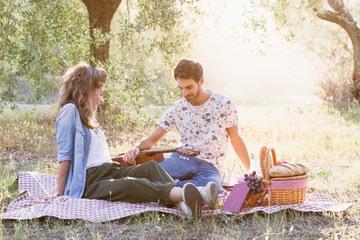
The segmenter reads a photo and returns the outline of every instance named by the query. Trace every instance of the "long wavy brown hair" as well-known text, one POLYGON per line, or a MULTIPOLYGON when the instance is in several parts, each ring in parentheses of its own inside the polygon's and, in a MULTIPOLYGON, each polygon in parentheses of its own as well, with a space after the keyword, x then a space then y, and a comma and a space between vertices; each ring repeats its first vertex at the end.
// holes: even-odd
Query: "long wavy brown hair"
POLYGON ((92 123, 94 111, 92 96, 95 89, 102 87, 106 83, 107 79, 107 73, 104 69, 91 67, 85 62, 81 62, 73 67, 68 69, 62 78, 62 82, 60 86, 60 100, 58 110, 60 110, 65 104, 69 103, 73 103, 77 108, 79 112, 82 123, 87 127, 91 129, 97 128, 92 123))

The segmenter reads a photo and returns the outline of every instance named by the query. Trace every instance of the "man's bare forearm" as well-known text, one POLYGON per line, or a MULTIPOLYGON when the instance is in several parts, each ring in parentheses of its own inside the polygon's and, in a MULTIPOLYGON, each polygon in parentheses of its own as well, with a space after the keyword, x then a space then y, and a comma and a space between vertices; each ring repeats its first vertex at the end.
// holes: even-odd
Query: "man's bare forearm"
POLYGON ((163 129, 161 127, 157 127, 149 136, 141 140, 137 143, 134 146, 134 147, 140 149, 138 150, 143 150, 152 148, 167 132, 163 129))
POLYGON ((137 143, 134 146, 134 148, 138 148, 140 150, 144 150, 152 148, 155 144, 156 143, 152 143, 149 139, 149 137, 142 139, 137 143))
POLYGON ((250 161, 248 152, 245 144, 241 137, 240 136, 240 140, 236 143, 232 144, 233 147, 240 160, 241 160, 247 170, 251 169, 250 168, 250 161))
POLYGON ((246 146, 243 140, 240 136, 238 132, 238 127, 236 126, 232 127, 227 129, 231 142, 232 146, 235 151, 237 155, 240 159, 244 165, 247 170, 251 169, 250 168, 250 161, 248 151, 246 146))

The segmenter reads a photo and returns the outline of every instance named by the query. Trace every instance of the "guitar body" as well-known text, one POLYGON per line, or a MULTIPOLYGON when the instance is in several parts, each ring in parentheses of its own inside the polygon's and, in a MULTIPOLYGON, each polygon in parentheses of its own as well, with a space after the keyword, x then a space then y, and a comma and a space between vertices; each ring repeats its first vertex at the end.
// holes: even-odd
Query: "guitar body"
MULTIPOLYGON (((170 148, 168 149, 154 149, 144 150, 140 151, 139 155, 135 158, 136 164, 141 164, 150 161, 155 160, 153 161, 160 162, 164 160, 164 158, 163 153, 176 152, 180 154, 181 155, 189 157, 194 157, 200 154, 200 152, 198 151, 188 149, 180 148, 170 148)), ((118 162, 121 166, 125 167, 130 166, 124 161, 123 157, 124 153, 122 153, 113 157, 112 156, 112 161, 118 162)))

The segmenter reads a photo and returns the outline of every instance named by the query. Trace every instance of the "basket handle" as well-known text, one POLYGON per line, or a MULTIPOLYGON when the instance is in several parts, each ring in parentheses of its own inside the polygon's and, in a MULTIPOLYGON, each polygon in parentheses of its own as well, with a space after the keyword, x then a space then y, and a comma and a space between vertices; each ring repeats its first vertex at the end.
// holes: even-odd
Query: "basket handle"
POLYGON ((268 148, 266 152, 265 159, 265 168, 264 172, 265 174, 263 175, 266 180, 268 180, 270 179, 269 172, 270 168, 278 164, 277 163, 276 154, 274 148, 268 148))
POLYGON ((278 164, 276 154, 274 148, 271 148, 272 155, 273 159, 273 166, 276 166, 278 164))

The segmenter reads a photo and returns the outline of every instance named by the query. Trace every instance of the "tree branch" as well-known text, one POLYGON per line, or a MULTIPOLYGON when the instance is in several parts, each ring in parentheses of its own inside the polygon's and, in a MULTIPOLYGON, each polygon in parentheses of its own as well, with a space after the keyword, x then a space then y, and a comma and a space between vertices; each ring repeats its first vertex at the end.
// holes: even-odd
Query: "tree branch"
POLYGON ((356 23, 352 17, 352 16, 349 11, 344 4, 343 0, 328 0, 328 3, 332 9, 336 12, 337 12, 344 18, 349 22, 355 23, 356 26, 356 23))
POLYGON ((340 25, 343 28, 350 34, 353 31, 351 30, 357 29, 356 22, 352 21, 353 22, 347 20, 349 19, 343 16, 343 15, 336 12, 328 11, 329 10, 324 10, 320 12, 317 15, 320 19, 335 23, 336 24, 340 25))
POLYGON ((341 12, 341 11, 345 6, 343 2, 343 0, 329 0, 327 1, 330 6, 333 10, 337 12, 341 12))
POLYGON ((340 14, 326 10, 324 10, 320 12, 319 11, 317 15, 320 19, 332 22, 340 25, 341 22, 345 22, 345 21, 340 14))

